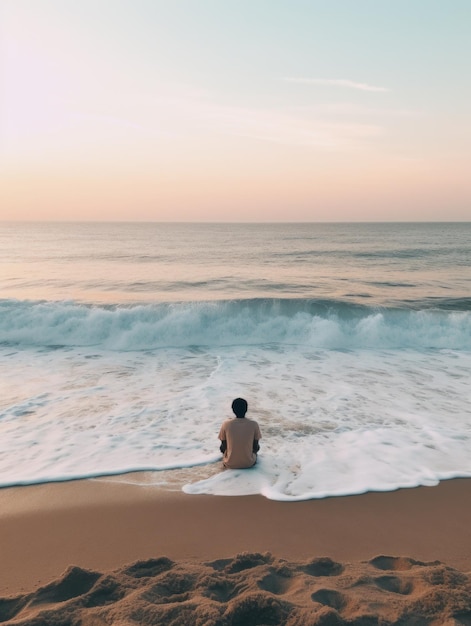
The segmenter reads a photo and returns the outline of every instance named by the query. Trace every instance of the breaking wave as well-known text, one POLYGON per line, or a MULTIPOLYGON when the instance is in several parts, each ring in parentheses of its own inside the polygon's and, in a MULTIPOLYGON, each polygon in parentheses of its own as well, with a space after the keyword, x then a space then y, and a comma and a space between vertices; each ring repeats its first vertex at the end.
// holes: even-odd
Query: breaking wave
POLYGON ((420 310, 367 307, 333 300, 273 299, 243 300, 122 306, 96 306, 65 302, 39 302, 8 300, 0 301, 0 343, 4 345, 56 347, 96 346, 109 350, 139 351, 169 347, 281 344, 301 344, 315 348, 342 349, 412 348, 471 349, 471 312, 464 301, 453 309, 450 304, 433 302, 434 307, 420 310))

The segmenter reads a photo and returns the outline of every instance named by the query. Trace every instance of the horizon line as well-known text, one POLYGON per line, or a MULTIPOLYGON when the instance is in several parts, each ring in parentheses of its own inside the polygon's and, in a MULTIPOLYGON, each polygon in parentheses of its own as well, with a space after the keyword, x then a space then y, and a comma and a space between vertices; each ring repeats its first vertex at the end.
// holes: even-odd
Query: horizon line
POLYGON ((415 219, 409 220, 259 220, 253 221, 241 220, 147 220, 118 219, 100 220, 62 219, 0 219, 0 223, 27 224, 53 223, 62 224, 105 224, 109 223, 116 224, 149 224, 153 223, 158 224, 246 224, 251 225, 274 224, 449 224, 453 223, 460 224, 466 224, 471 223, 471 220, 463 220, 459 219, 455 220, 419 220, 415 219))

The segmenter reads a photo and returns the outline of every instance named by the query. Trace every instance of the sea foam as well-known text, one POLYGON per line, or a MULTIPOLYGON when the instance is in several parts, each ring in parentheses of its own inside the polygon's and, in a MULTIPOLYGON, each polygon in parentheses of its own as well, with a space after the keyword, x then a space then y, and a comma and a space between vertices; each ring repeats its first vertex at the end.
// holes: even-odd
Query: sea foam
POLYGON ((23 346, 94 346, 111 350, 146 350, 166 347, 215 346, 277 343, 286 344, 304 344, 314 347, 336 349, 377 348, 471 348, 471 311, 387 309, 312 300, 262 300, 253 300, 123 306, 89 306, 67 302, 31 302, 8 300, 0 301, 0 343, 23 346))
MULTIPOLYGON (((467 314, 340 309, 325 312, 291 311, 263 302, 259 307, 257 320, 247 329, 251 304, 101 308, 65 304, 3 305, 17 312, 0 349, 0 484, 4 486, 149 470, 193 467, 184 490, 190 493, 238 494, 259 493, 276 500, 293 500, 430 484, 449 477, 471 475, 470 350, 466 346, 467 314), (230 416, 230 400, 239 395, 249 400, 249 415, 258 421, 262 431, 261 452, 256 467, 249 471, 222 471, 217 435, 222 420, 230 416), (216 474, 206 479, 202 464, 215 468, 216 474), (185 328, 184 320, 200 321, 199 329, 185 328), (226 319, 231 307, 240 315, 240 320, 226 319), (27 324, 35 315, 35 331, 27 324), (413 319, 415 328, 404 323, 413 319)), ((162 486, 162 473, 150 480, 162 486)))

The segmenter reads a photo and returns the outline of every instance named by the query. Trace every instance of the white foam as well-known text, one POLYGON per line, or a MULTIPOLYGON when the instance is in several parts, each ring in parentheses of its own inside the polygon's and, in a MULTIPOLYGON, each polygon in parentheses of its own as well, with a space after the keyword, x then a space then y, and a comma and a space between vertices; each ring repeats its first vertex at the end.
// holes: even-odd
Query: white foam
POLYGON ((23 484, 144 470, 195 467, 195 480, 183 488, 187 492, 231 495, 258 493, 277 500, 293 500, 433 484, 444 478, 471 475, 470 352, 465 350, 327 350, 306 346, 277 344, 265 346, 200 347, 139 352, 125 352, 72 348, 57 350, 0 348, 0 485, 23 484), (220 463, 217 435, 221 421, 229 415, 231 398, 241 395, 248 398, 250 415, 259 421, 262 431, 261 452, 256 467, 248 471, 222 471, 209 479, 198 481, 197 464, 220 463))
POLYGON ((0 343, 25 346, 94 346, 110 350, 143 350, 167 347, 257 345, 269 343, 309 345, 313 348, 350 349, 411 348, 444 348, 471 349, 471 311, 456 312, 427 310, 422 311, 363 308, 333 302, 328 306, 322 302, 298 300, 261 300, 184 303, 110 307, 88 306, 63 302, 49 302, 41 303, 0 300, 0 343))

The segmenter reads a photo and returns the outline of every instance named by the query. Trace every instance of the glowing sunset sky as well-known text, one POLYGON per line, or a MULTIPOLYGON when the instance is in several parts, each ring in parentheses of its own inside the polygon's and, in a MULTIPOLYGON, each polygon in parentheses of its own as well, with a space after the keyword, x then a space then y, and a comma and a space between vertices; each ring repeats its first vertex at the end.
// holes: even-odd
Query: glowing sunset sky
POLYGON ((286 221, 469 220, 471 216, 471 77, 471 0, 0 0, 1 108, 0 165, 0 219, 286 221))

